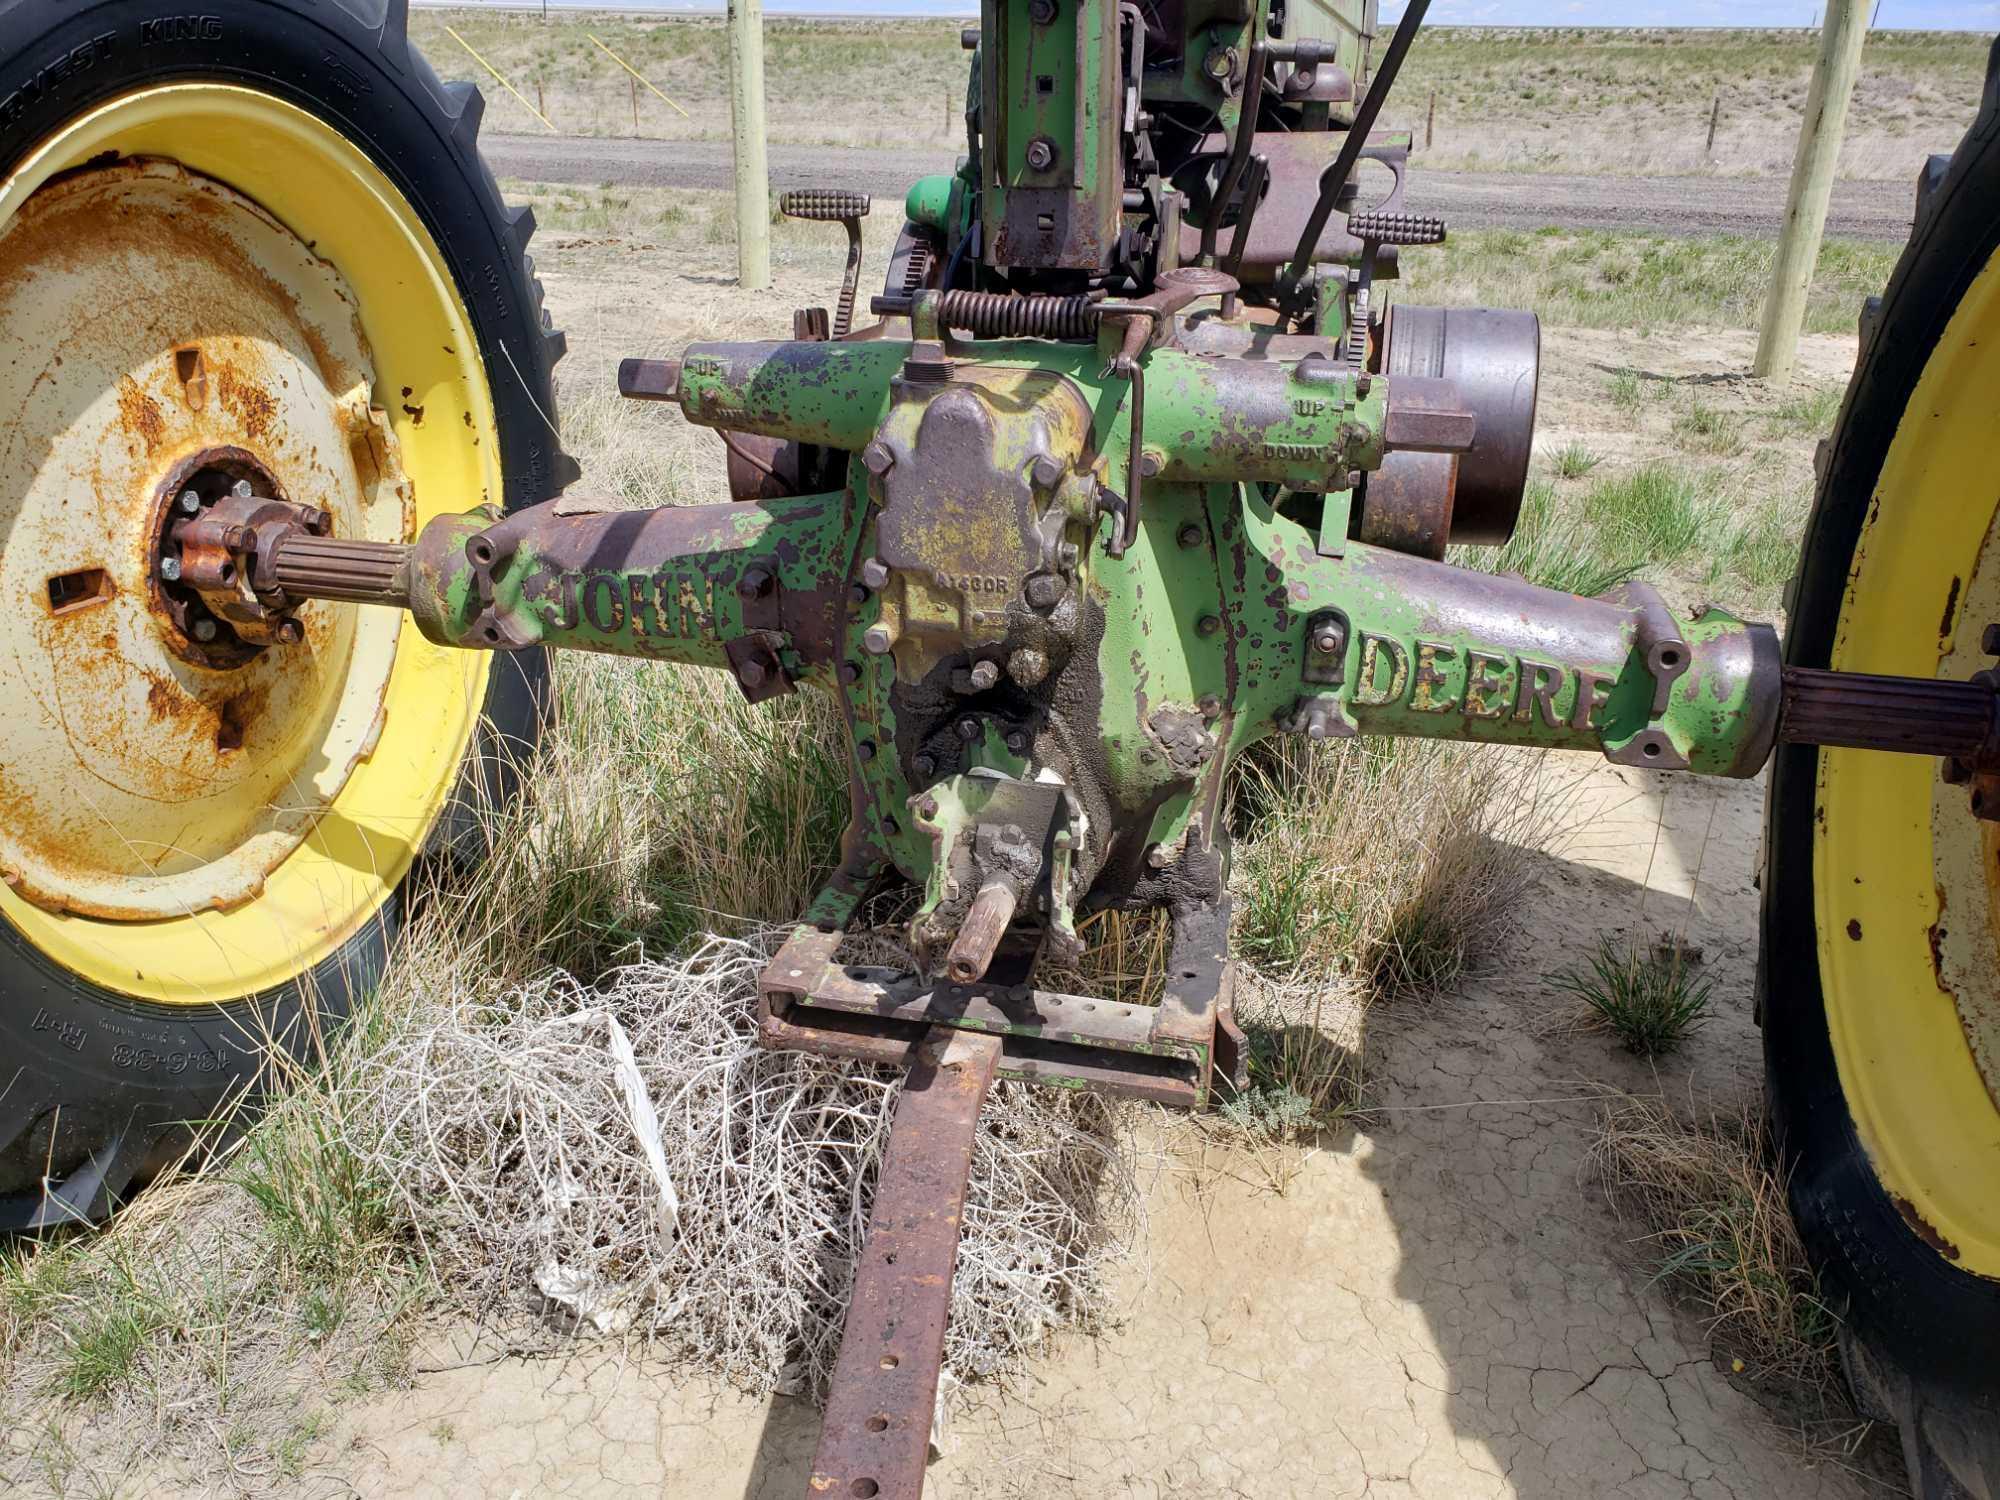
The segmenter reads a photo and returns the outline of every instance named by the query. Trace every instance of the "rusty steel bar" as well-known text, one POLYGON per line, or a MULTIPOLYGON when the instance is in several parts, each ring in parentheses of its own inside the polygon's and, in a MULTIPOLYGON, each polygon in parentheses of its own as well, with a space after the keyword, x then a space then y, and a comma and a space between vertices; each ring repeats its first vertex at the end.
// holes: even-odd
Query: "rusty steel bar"
POLYGON ((947 957, 946 972, 951 979, 962 984, 975 983, 984 976, 1014 914, 1018 897, 1014 886, 1010 881, 996 879, 987 883, 976 895, 954 939, 947 957))
POLYGON ((969 1169, 980 1111, 994 1076, 1002 1045, 995 1036, 937 1028, 920 1044, 897 1108, 875 1192, 868 1237, 859 1262, 807 1494, 814 1497, 874 1496, 884 1500, 915 1500, 922 1492, 969 1169))

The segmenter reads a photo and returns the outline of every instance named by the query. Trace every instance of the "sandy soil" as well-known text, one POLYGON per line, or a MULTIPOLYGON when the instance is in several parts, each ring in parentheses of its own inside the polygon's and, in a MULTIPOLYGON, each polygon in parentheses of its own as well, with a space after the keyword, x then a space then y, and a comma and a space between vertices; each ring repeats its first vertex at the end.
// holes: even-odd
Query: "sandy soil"
MULTIPOLYGON (((1511 938, 1462 992, 1427 1005, 1378 1007, 1361 1030, 1377 1107, 1360 1128, 1304 1147, 1250 1154, 1163 1114, 1134 1112, 1134 1134, 1147 1161, 1149 1229, 1122 1277, 1123 1322, 1105 1337, 1063 1339, 1005 1385, 964 1391, 928 1490, 934 1497, 1067 1496, 1857 1496, 1880 1486, 1812 1456, 1796 1432, 1711 1359, 1707 1336, 1653 1285, 1637 1227, 1620 1221, 1587 1169, 1596 1090, 1606 1084, 1732 1107, 1759 1088, 1758 1044, 1751 1014, 1760 786, 1675 779, 1567 756, 1548 763, 1576 800, 1567 845, 1544 857, 1511 938), (1547 972, 1582 957, 1604 931, 1671 932, 1698 948, 1716 987, 1715 1016, 1684 1053, 1653 1071, 1602 1038, 1552 1033, 1547 972)), ((516 1359, 467 1329, 440 1336, 421 1356, 413 1389, 346 1407, 303 1480, 304 1493, 455 1497, 790 1496, 802 1493, 818 1424, 811 1409, 790 1398, 751 1398, 605 1348, 584 1347, 565 1360, 516 1359)), ((619 353, 658 352, 693 334, 740 333, 796 300, 824 300, 819 261, 780 262, 775 293, 745 298, 705 266, 662 267, 640 254, 584 242, 541 246, 555 308, 573 334, 572 382, 599 379, 619 353)), ((1656 455, 1664 440, 1609 411, 1602 390, 1616 370, 1704 386, 1715 401, 1752 410, 1774 398, 1737 375, 1749 362, 1750 335, 1728 331, 1654 338, 1553 331, 1547 350, 1543 440, 1583 437, 1615 459, 1656 455)), ((1854 355, 1851 338, 1808 339, 1803 376, 1837 380, 1854 355)), ((1796 469, 1811 445, 1798 438, 1781 457, 1796 469)))

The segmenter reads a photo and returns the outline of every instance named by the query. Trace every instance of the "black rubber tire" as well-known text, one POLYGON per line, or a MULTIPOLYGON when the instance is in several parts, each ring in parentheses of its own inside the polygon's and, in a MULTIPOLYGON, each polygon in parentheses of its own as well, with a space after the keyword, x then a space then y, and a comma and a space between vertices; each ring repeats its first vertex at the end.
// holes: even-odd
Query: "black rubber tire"
MULTIPOLYGON (((554 437, 551 370, 565 344, 550 327, 526 248, 534 223, 529 210, 508 210, 476 149, 483 100, 469 84, 444 84, 408 42, 406 0, 206 0, 199 16, 169 16, 149 0, 0 0, 0 178, 38 141, 87 109, 132 88, 182 80, 221 80, 263 91, 312 112, 361 147, 415 207, 448 263, 478 338, 494 399, 508 508, 548 499, 576 475, 554 437)), ((298 982, 199 1009, 146 1004, 94 986, 58 967, 0 919, 0 1229, 20 1230, 101 1217, 187 1148, 190 1123, 214 1119, 231 1099, 260 1089, 262 1037, 276 1037, 300 1053, 373 990, 403 916, 400 892, 370 926, 298 982)), ((433 836, 433 849, 477 850, 469 806, 482 798, 510 796, 546 713, 546 664, 540 652, 496 658, 482 730, 453 801, 433 836)))
MULTIPOLYGON (((1767 1092, 1796 1224, 1824 1289, 1844 1311, 1850 1332, 1901 1395, 1893 1401, 1861 1392, 1865 1404, 1899 1422, 1921 1495, 1989 1494, 2000 1464, 2000 1283, 1961 1270, 1917 1235, 1874 1173, 1843 1095, 1829 1036, 1818 969, 1813 860, 1817 750, 1782 746, 1773 765, 1767 803, 1760 982, 1767 1092), (1951 1412, 1957 1454, 1941 1456, 1913 1414, 1951 1412)), ((1922 174, 1913 235, 1883 296, 1865 310, 1860 357, 1835 432, 1822 454, 1820 483, 1791 594, 1786 663, 1827 666, 1851 564, 1883 464, 1918 379, 1967 289, 2000 249, 2000 43, 1995 44, 1979 116, 1948 166, 1939 158, 1922 174)), ((1895 495, 1880 500, 1891 525, 1895 495)))

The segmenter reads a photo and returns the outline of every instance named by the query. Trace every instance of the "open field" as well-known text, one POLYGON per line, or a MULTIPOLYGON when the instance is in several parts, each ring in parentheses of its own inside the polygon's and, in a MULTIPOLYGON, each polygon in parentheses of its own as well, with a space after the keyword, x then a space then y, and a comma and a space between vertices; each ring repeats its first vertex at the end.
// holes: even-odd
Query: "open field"
MULTIPOLYGON (((932 1477, 933 1496, 1858 1496, 1884 1493, 1893 1456, 1842 1408, 1827 1379, 1828 1332, 1756 1152, 1757 1040, 1750 1013, 1759 786, 1689 782, 1573 757, 1333 744, 1252 757, 1238 783, 1237 930, 1258 1054, 1252 1094, 1202 1121, 1130 1107, 1062 1120, 1018 1103, 1007 1128, 1051 1164, 1104 1148, 1118 1167, 1066 1201, 1079 1216, 1034 1325, 960 1308, 972 1345, 932 1477), (1586 965, 1606 934, 1642 947, 1669 938, 1705 986, 1703 1024, 1652 1062, 1585 1024, 1554 975, 1586 965), (1734 1265, 1686 1226, 1747 1182, 1749 1207, 1734 1265), (1694 1246, 1716 1269, 1706 1280, 1673 1272, 1694 1246)), ((152 1193, 109 1233, 0 1253, 0 1483, 22 1494, 102 1495, 787 1496, 801 1492, 817 1428, 796 1349, 838 1322, 838 1235, 806 1263, 833 1266, 834 1284, 729 1323, 743 1296, 799 1287, 742 1250, 741 1199, 694 1186, 748 1167, 721 1139, 674 1161, 698 1268, 642 1238, 635 1263, 674 1273, 615 1281, 626 1332, 602 1336, 547 1297, 538 1254, 557 1246, 519 1161, 558 1128, 545 1091, 580 1044, 566 1014, 621 1015, 662 1098, 713 1024, 658 1025, 668 1000, 734 1015, 740 961, 687 970, 709 929, 749 940, 796 912, 831 863, 844 774, 830 716, 803 697, 750 709, 726 682, 671 668, 572 658, 557 666, 563 707, 535 802, 498 826, 486 876, 439 888, 365 1027, 317 1080, 204 1181, 152 1193)), ((1887 274, 1887 247, 1829 245, 1795 382, 1776 390, 1746 377, 1766 246, 1747 240, 1492 231, 1408 259, 1399 297, 1544 303, 1548 321, 1535 477, 1520 538, 1462 560, 1588 591, 1637 573, 1684 605, 1702 597, 1772 617, 1811 493, 1811 447, 1832 421, 1854 350, 1854 303, 1887 274)), ((732 285, 733 209, 725 194, 507 184, 542 222, 534 254, 572 351, 560 374, 565 433, 592 490, 647 505, 716 495, 722 454, 711 434, 611 395, 618 358, 776 332, 836 289, 842 238, 827 225, 774 224, 774 289, 750 295, 732 285)), ((635 1153, 593 1148, 570 1203, 590 1205, 586 1248, 628 1254, 645 1172, 635 1153)), ((1102 921, 1083 983, 1145 990, 1160 959, 1146 926, 1102 921)), ((835 1099, 863 1128, 884 1084, 864 1076, 835 1099)), ((874 235, 863 287, 880 280, 888 236, 874 235)))
MULTIPOLYGON (((1783 177, 1788 172, 1816 43, 1804 32, 1446 29, 1427 30, 1415 48, 1384 123, 1417 130, 1420 164, 1473 171, 1783 177), (1423 150, 1424 118, 1432 90, 1438 98, 1434 142, 1423 150), (1710 109, 1721 100, 1715 151, 1704 150, 1710 109)), ((412 36, 447 76, 479 77, 487 95, 489 127, 508 132, 541 132, 533 113, 494 85, 444 30, 454 28, 568 135, 727 140, 727 79, 720 19, 562 14, 544 24, 534 14, 420 10, 412 16, 412 36), (589 39, 594 33, 688 112, 686 117, 635 84, 589 39)), ((962 150, 965 68, 957 20, 836 22, 773 18, 766 21, 767 110, 771 140, 787 145, 962 150)), ((1926 153, 1949 149, 1968 125, 1981 88, 1987 36, 1888 32, 1870 38, 1842 153, 1843 176, 1909 182, 1926 153)))

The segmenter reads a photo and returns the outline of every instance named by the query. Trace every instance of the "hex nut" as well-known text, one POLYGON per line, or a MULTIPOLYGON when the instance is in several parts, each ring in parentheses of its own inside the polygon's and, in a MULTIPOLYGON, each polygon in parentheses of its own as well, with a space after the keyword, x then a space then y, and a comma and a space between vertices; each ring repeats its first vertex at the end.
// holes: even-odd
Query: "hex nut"
POLYGON ((1030 742, 1027 734, 1019 729, 1008 733, 1005 737, 1004 743, 1009 751, 1016 754, 1023 754, 1028 750, 1030 742))
POLYGON ((1331 654, 1338 650, 1340 645, 1340 633, 1330 626, 1325 626, 1315 632, 1312 639, 1312 646, 1315 651, 1322 654, 1331 654))
POLYGON ((879 441, 874 441, 865 446, 862 452, 863 463, 871 473, 879 477, 887 472, 894 464, 894 455, 888 447, 879 441))
POLYGON ((864 649, 871 654, 880 655, 887 654, 893 647, 895 634, 886 624, 878 623, 869 627, 863 638, 864 649))
POLYGON ((971 715, 959 720, 955 727, 960 740, 970 743, 980 738, 982 731, 979 720, 971 715))
POLYGON ((192 515, 200 508, 200 496, 194 489, 187 489, 180 492, 176 502, 182 512, 192 515))
POLYGON ((871 557, 864 561, 860 571, 861 582, 869 589, 879 590, 885 587, 890 579, 890 569, 879 557, 871 557))
POLYGON ((1184 548, 1193 548, 1200 544, 1204 535, 1203 530, 1198 524, 1188 523, 1179 528, 1177 535, 1178 544, 1184 548))
POLYGON ((170 582, 179 581, 183 569, 180 561, 177 557, 169 556, 161 559, 159 566, 159 571, 162 578, 170 582))
POLYGON ((1032 607, 1044 610, 1052 608, 1062 599, 1066 591, 1066 587, 1062 579, 1049 573, 1036 573, 1027 580, 1024 591, 1026 599, 1032 607))
POLYGON ((1036 458, 1031 466, 1030 478, 1037 487, 1046 490, 1054 489, 1061 481, 1066 471, 1066 466, 1058 459, 1049 455, 1043 455, 1036 458))
POLYGON ((1050 170, 1059 158, 1056 144, 1046 136, 1038 136, 1031 140, 1026 147, 1025 156, 1026 165, 1033 171, 1044 172, 1050 170))
POLYGON ((997 683, 1000 674, 997 664, 987 658, 974 663, 969 672, 969 679, 974 690, 983 692, 991 688, 997 683))

